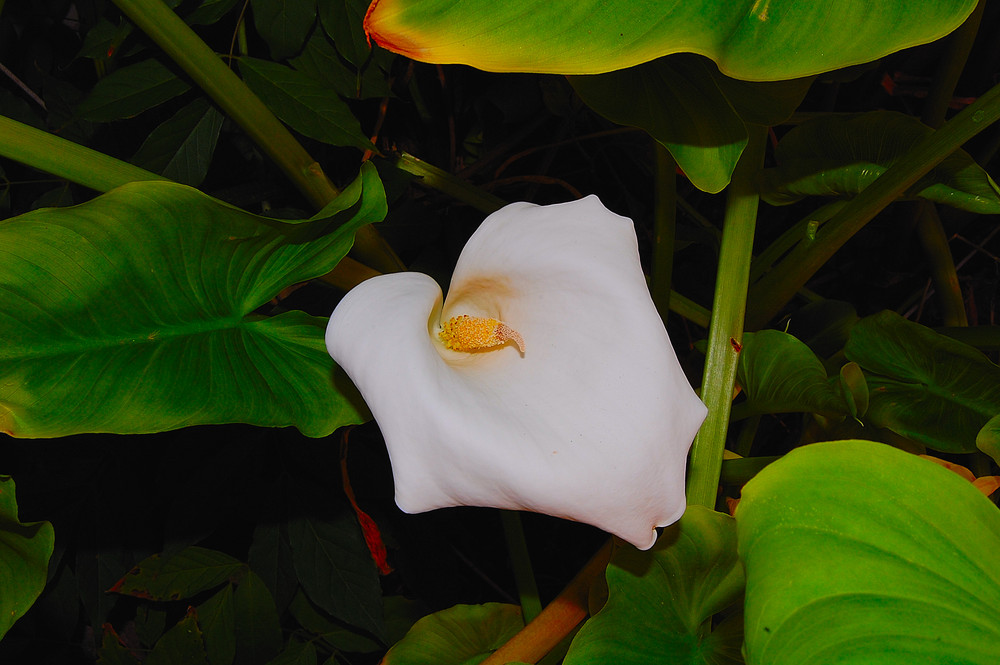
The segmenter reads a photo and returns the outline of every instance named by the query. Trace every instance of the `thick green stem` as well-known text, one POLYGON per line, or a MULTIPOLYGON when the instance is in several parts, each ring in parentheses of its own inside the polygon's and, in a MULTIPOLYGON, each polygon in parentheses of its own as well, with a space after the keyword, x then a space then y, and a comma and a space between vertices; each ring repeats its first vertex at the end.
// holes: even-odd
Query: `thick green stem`
POLYGON ((710 411, 694 442, 691 452, 687 502, 714 508, 729 420, 739 351, 741 347, 751 258, 759 197, 753 182, 755 174, 762 168, 767 128, 749 125, 750 138, 734 172, 729 188, 721 242, 718 271, 709 333, 708 348, 701 397, 710 411))
POLYGON ((852 200, 819 231, 815 241, 800 243, 782 262, 755 284, 750 293, 747 329, 754 330, 766 324, 780 309, 837 250, 879 212, 900 196, 920 178, 972 137, 1000 119, 1000 85, 993 88, 935 132, 917 143, 907 154, 852 200))
MULTIPOLYGON (((265 105, 178 15, 160 0, 114 0, 116 5, 151 38, 248 134, 289 178, 317 209, 329 203, 339 193, 319 165, 265 105)), ((401 270, 403 266, 401 262, 371 227, 364 227, 356 234, 355 251, 365 262, 382 271, 401 270)))
POLYGON ((101 192, 134 181, 167 180, 164 177, 77 144, 60 137, 0 115, 0 155, 25 164, 32 167, 101 192))
POLYGON ((651 292, 652 298, 664 322, 670 307, 671 284, 675 238, 677 201, 676 182, 676 162, 668 150, 660 142, 655 142, 656 158, 656 171, 654 221, 654 232, 651 277, 651 292))

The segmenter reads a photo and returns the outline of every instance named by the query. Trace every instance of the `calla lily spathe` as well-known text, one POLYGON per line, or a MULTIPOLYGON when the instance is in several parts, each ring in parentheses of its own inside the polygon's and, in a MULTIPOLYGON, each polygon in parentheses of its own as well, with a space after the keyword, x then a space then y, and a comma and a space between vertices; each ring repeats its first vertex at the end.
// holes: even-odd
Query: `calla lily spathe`
POLYGON ((673 523, 685 512, 685 461, 690 444, 707 411, 687 382, 649 295, 640 264, 632 221, 608 211, 595 196, 549 207, 516 202, 489 216, 468 241, 457 263, 446 300, 434 279, 419 273, 389 274, 365 281, 347 294, 332 314, 326 336, 328 350, 360 389, 384 435, 393 468, 397 505, 410 514, 458 504, 528 510, 593 524, 646 550, 655 542, 655 527, 673 523), (465 321, 487 321, 490 331, 502 324, 520 338, 498 337, 488 349, 458 350, 439 333, 465 321))

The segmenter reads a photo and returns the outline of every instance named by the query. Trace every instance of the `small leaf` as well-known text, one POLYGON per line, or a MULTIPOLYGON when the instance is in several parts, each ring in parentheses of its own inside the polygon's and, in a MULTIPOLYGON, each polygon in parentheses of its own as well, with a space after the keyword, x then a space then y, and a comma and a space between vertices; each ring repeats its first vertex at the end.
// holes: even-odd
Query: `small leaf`
POLYGON ((841 388, 851 416, 858 420, 864 417, 868 409, 869 403, 869 389, 861 367, 854 362, 844 364, 839 375, 841 388))
POLYGON ((691 182, 704 191, 716 194, 728 184, 734 167, 747 142, 746 125, 735 112, 720 89, 704 59, 688 54, 661 59, 632 68, 595 76, 573 77, 569 79, 575 90, 589 106, 616 123, 643 128, 668 149, 691 182))
POLYGON ((255 28, 268 44, 272 58, 278 60, 292 56, 300 51, 316 19, 316 0, 251 0, 255 28))
POLYGON ((102 643, 98 653, 97 665, 139 665, 139 661, 121 642, 118 636, 110 624, 104 624, 103 629, 102 643))
MULTIPOLYGON (((874 111, 869 113, 846 116, 824 116, 801 124, 783 137, 774 154, 780 166, 762 171, 761 198, 774 205, 792 203, 810 195, 843 197, 850 198, 862 191, 921 140, 934 131, 915 118, 892 111, 874 111)), ((907 198, 918 197, 980 214, 1000 214, 1000 190, 987 173, 962 149, 950 155, 908 190, 907 198)))
POLYGON ((234 609, 237 650, 235 665, 263 665, 277 655, 282 649, 281 627, 273 599, 260 578, 250 570, 238 584, 234 594, 234 609))
POLYGON ((990 419, 982 428, 977 435, 976 441, 976 445, 979 450, 993 458, 1000 465, 1000 413, 990 419))
POLYGON ((350 511, 341 511, 334 522, 305 517, 294 518, 287 526, 296 571, 300 582, 311 600, 333 616, 350 624, 364 629, 381 639, 385 639, 385 630, 380 585, 377 571, 366 546, 359 526, 350 511))
POLYGON ((929 461, 882 444, 863 441, 837 441, 801 446, 763 470, 745 486, 736 515, 740 557, 746 565, 746 653, 749 664, 806 665, 825 663, 854 663, 868 665, 910 665, 914 663, 947 663, 969 665, 993 665, 1000 650, 1000 567, 996 566, 1000 542, 1000 511, 969 482, 929 461))
POLYGON ((139 563, 109 591, 156 601, 176 600, 189 598, 199 593, 216 587, 233 578, 244 568, 245 564, 224 553, 199 547, 191 546, 171 556, 153 555, 139 563))
POLYGON ((227 584, 199 606, 197 611, 198 623, 203 635, 206 654, 210 665, 231 665, 236 652, 235 631, 235 604, 232 584, 227 584))
POLYGON ((240 0, 204 0, 197 8, 184 18, 191 25, 210 25, 215 23, 233 9, 240 0))
POLYGON ((279 118, 299 133, 319 141, 339 146, 353 146, 364 150, 374 147, 362 132, 358 121, 347 105, 337 94, 313 79, 285 66, 262 60, 245 57, 240 59, 240 70, 246 83, 279 118))
POLYGON ((372 51, 363 28, 363 19, 370 4, 368 0, 318 0, 318 13, 324 29, 334 42, 339 53, 348 61, 357 67, 363 66, 372 51))
POLYGON ((1000 368, 976 349, 907 320, 892 312, 886 311, 861 320, 853 328, 845 350, 847 358, 859 364, 865 372, 869 391, 869 406, 865 421, 941 451, 963 453, 976 451, 976 437, 988 420, 1000 412, 1000 368))
POLYGON ((381 662, 385 665, 426 665, 431 662, 437 665, 475 665, 489 656, 525 626, 518 606, 496 603, 488 603, 483 605, 459 605, 427 616, 417 621, 403 639, 390 649, 381 662))
POLYGON ((744 582, 742 567, 736 555, 736 523, 732 518, 700 506, 689 506, 679 523, 666 529, 651 550, 643 551, 627 546, 617 548, 607 569, 608 600, 602 609, 584 625, 574 639, 564 665, 643 665, 651 663, 670 663, 675 665, 732 664, 743 663, 739 656, 742 639, 738 619, 721 631, 704 632, 705 623, 714 615, 732 606, 741 598, 744 582))
POLYGON ((0 586, 0 638, 29 609, 44 589, 47 580, 48 564, 54 548, 54 530, 48 522, 23 523, 19 521, 14 479, 0 474, 0 578, 3 582, 0 586))
POLYGON ((197 614, 192 608, 185 617, 163 635, 146 658, 143 665, 177 665, 181 663, 188 665, 210 665, 206 655, 202 635, 197 623, 197 614))
POLYGON ((775 330, 765 330, 758 332, 745 334, 739 356, 737 371, 737 380, 747 394, 747 410, 752 413, 808 412, 834 416, 846 414, 846 405, 836 389, 831 386, 821 362, 805 344, 789 334, 775 330))
POLYGON ((89 120, 106 122, 131 117, 171 99, 189 90, 190 86, 157 60, 148 59, 117 70, 98 82, 87 97, 78 107, 77 112, 80 117, 89 120))
POLYGON ((193 186, 199 185, 207 173, 224 119, 221 113, 203 98, 197 98, 153 130, 130 161, 136 165, 162 175, 171 180, 193 186))

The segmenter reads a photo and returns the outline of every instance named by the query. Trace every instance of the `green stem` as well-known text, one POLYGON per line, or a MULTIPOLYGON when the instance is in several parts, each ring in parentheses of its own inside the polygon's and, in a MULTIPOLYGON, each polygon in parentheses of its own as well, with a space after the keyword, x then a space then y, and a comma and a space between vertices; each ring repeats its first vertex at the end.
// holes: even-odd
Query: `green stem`
POLYGON ((701 397, 708 408, 709 413, 692 446, 687 497, 689 504, 700 504, 714 509, 734 389, 738 353, 742 339, 751 257, 759 196, 754 185, 754 177, 762 167, 766 140, 766 127, 750 125, 749 141, 735 169, 729 188, 720 249, 719 264, 709 332, 708 348, 701 397))
POLYGON ((542 608, 538 591, 522 526, 520 515, 517 511, 507 510, 501 510, 500 514, 516 584, 518 589, 521 608, 525 623, 532 621, 541 612, 542 608))
POLYGON ((654 232, 651 277, 651 293, 653 301, 662 318, 666 320, 670 304, 673 257, 675 246, 676 212, 677 208, 676 175, 677 164, 670 152, 660 142, 655 142, 656 168, 654 219, 654 232))
POLYGON ((101 192, 135 181, 167 180, 167 178, 85 147, 44 131, 29 126, 0 115, 0 155, 25 164, 32 167, 101 192))
MULTIPOLYGON (((114 0, 119 9, 152 39, 252 138, 318 210, 337 196, 338 190, 327 177, 319 164, 306 151, 290 132, 243 82, 176 13, 160 0, 114 0)), ((385 272, 403 269, 403 265, 371 227, 363 227, 356 235, 355 250, 362 259, 373 267, 385 272)))
POLYGON ((751 288, 747 330, 759 329, 770 320, 838 249, 879 212, 900 196, 919 179, 964 143, 1000 118, 1000 84, 987 92, 935 132, 918 142, 908 153, 853 199, 820 230, 814 242, 800 243, 782 262, 751 288))

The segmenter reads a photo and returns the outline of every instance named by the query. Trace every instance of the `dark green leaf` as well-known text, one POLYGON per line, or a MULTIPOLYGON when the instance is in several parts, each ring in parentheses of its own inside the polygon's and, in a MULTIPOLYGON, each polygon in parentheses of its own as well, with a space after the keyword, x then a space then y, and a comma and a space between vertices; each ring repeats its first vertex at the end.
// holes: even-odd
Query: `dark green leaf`
POLYGON ((864 417, 868 409, 869 401, 869 394, 868 385, 860 366, 854 362, 849 362, 842 367, 839 375, 841 388, 850 413, 852 417, 859 420, 864 417))
POLYGON ((149 59, 121 68, 99 81, 77 110, 79 117, 94 121, 110 121, 131 117, 173 98, 187 91, 190 87, 186 82, 178 78, 171 70, 155 59, 149 59))
POLYGON ((251 0, 255 28, 269 45, 272 58, 278 60, 292 56, 300 51, 316 19, 316 0, 251 0))
POLYGON ((199 185, 207 173, 224 119, 221 113, 204 98, 197 98, 152 131, 130 161, 136 165, 180 183, 195 186, 199 185))
POLYGON ((380 0, 369 14, 366 29, 380 45, 423 62, 467 64, 487 71, 569 74, 595 74, 629 67, 677 52, 701 53, 715 61, 726 75, 746 80, 782 80, 810 75, 876 59, 900 49, 935 40, 958 27, 975 6, 975 0, 925 0, 903 3, 892 0, 850 0, 838 2, 800 2, 796 0, 693 0, 685 2, 636 2, 632 0, 558 0, 542 3, 533 0, 380 0))
POLYGON ((1000 369, 975 348, 934 332, 926 327, 906 320, 894 313, 886 311, 863 319, 853 327, 845 352, 848 358, 861 366, 867 376, 870 402, 865 421, 941 451, 952 452, 972 452, 976 450, 976 437, 988 420, 1000 412, 1000 369))
POLYGON ((317 656, 315 648, 311 642, 302 642, 292 639, 281 653, 273 659, 266 665, 315 665, 317 656))
POLYGON ((314 31, 302 53, 289 61, 295 69, 344 97, 363 99, 390 95, 388 76, 383 70, 382 65, 387 52, 378 49, 374 58, 359 71, 339 57, 334 48, 320 31, 314 31))
POLYGON ((643 665, 655 663, 687 664, 691 665, 741 663, 740 650, 742 639, 738 620, 724 630, 704 634, 706 620, 736 603, 742 596, 744 581, 742 566, 736 555, 736 523, 732 518, 699 506, 690 506, 678 524, 665 530, 651 550, 640 551, 626 545, 616 550, 606 572, 609 597, 603 608, 585 624, 575 638, 565 660, 565 665, 598 665, 612 662, 618 665, 643 665))
MULTIPOLYGON (((821 117, 798 126, 783 137, 775 152, 779 167, 764 170, 762 175, 761 196, 772 205, 788 204, 810 195, 852 197, 863 190, 933 130, 913 117, 890 111, 874 111, 865 114, 821 117)), ((918 197, 980 214, 1000 214, 1000 190, 992 179, 965 151, 959 150, 951 154, 908 190, 907 198, 918 197)))
POLYGON ((334 42, 339 53, 352 64, 359 68, 365 63, 371 51, 362 23, 369 4, 368 0, 318 0, 318 13, 324 29, 334 42))
POLYGON ((177 665, 182 663, 186 665, 210 665, 206 655, 202 634, 198 626, 196 613, 192 608, 185 617, 163 635, 145 660, 143 665, 177 665))
POLYGON ((0 572, 3 581, 0 585, 0 638, 28 610, 41 593, 46 584, 48 563, 54 549, 54 530, 48 522, 23 523, 19 521, 14 479, 0 474, 0 572))
POLYGON ((525 626, 518 606, 496 603, 488 603, 483 605, 459 605, 427 616, 417 621, 403 639, 390 649, 382 661, 382 665, 424 665, 431 663, 438 665, 476 665, 505 643, 525 626))
POLYGON ((746 567, 746 651, 749 663, 778 665, 947 663, 955 665, 993 665, 1000 650, 1000 567, 996 566, 1000 542, 1000 516, 995 505, 964 479, 934 463, 881 444, 861 441, 838 441, 800 447, 760 472, 744 489, 736 514, 740 555, 746 567))
POLYGON ((354 653, 372 653, 386 648, 383 644, 357 629, 350 629, 347 625, 332 619, 312 603, 306 595, 300 590, 293 598, 288 608, 290 613, 302 628, 315 635, 331 648, 338 651, 354 653))
POLYGON ((776 330, 763 330, 758 333, 745 333, 737 367, 737 381, 747 394, 747 410, 751 413, 808 412, 834 416, 843 415, 848 411, 843 399, 830 383, 822 364, 808 346, 789 334, 776 330))
POLYGON ((204 0, 196 9, 186 16, 186 21, 191 25, 210 25, 215 23, 235 7, 241 0, 204 0))
POLYGON ((319 141, 339 146, 353 146, 362 149, 372 148, 371 143, 362 132, 359 123, 345 102, 332 90, 306 75, 276 63, 245 57, 240 59, 240 70, 246 83, 279 118, 299 133, 319 141))
POLYGON ((719 88, 706 60, 687 54, 658 60, 632 68, 595 76, 570 77, 570 82, 583 100, 601 114, 619 124, 640 127, 669 149, 680 167, 692 182, 702 190, 714 193, 721 191, 729 182, 734 167, 748 139, 745 125, 719 88))
POLYGON ((98 654, 97 665, 139 665, 139 660, 122 644, 114 630, 110 624, 105 624, 102 639, 102 643, 98 654))
POLYGON ((274 426, 295 425, 309 436, 326 436, 338 426, 363 419, 351 399, 343 395, 323 340, 326 320, 294 311, 267 319, 252 312, 283 288, 328 272, 350 248, 356 228, 385 216, 384 193, 374 168, 365 164, 360 177, 308 224, 279 222, 246 213, 189 188, 166 182, 132 183, 75 208, 38 211, 0 222, 0 245, 7 251, 0 265, 0 285, 7 294, 0 319, 0 431, 26 437, 61 436, 86 431, 128 433, 159 431, 203 423, 243 422, 274 426))
POLYGON ((224 553, 199 547, 189 547, 171 556, 153 555, 137 565, 110 590, 114 592, 151 600, 162 601, 185 599, 229 581, 242 571, 245 564, 224 553))
POLYGON ((134 28, 133 24, 122 20, 117 26, 102 16, 87 32, 82 46, 76 57, 90 58, 99 61, 107 61, 114 55, 123 42, 131 33, 134 28))
POLYGON ((231 665, 236 652, 235 631, 235 607, 233 589, 232 584, 228 584, 199 606, 197 611, 198 623, 203 635, 205 650, 210 665, 231 665))
POLYGON ((298 580, 296 576, 292 556, 291 547, 286 536, 282 533, 283 529, 276 516, 269 520, 263 520, 255 527, 248 557, 250 568, 262 579, 274 598, 277 607, 281 612, 288 606, 298 587, 298 580))
POLYGON ((384 640, 385 630, 380 586, 377 571, 354 515, 348 511, 341 511, 334 522, 299 516, 288 524, 288 532, 295 566, 300 582, 311 600, 333 616, 350 624, 364 629, 384 640))
POLYGON ((993 458, 1000 465, 1000 413, 989 420, 983 427, 977 435, 976 441, 976 445, 979 450, 993 458))
POLYGON ((235 665, 263 665, 277 655, 282 647, 281 627, 273 599, 260 578, 250 570, 238 584, 234 596, 237 652, 235 665))

